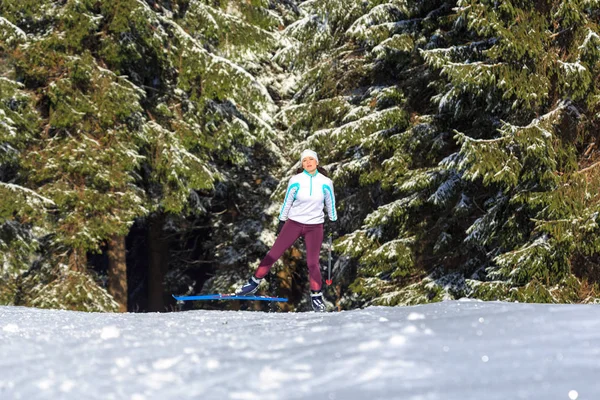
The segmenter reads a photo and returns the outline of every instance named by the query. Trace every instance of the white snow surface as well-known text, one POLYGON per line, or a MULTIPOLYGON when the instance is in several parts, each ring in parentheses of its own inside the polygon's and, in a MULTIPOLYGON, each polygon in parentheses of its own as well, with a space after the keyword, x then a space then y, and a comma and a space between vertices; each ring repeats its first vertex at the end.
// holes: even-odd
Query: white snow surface
POLYGON ((275 313, 201 310, 169 313, 121 314, 88 313, 15 307, 0 307, 0 399, 132 399, 237 399, 241 400, 322 399, 358 400, 395 399, 409 400, 458 399, 540 399, 599 399, 600 394, 600 308, 596 305, 542 305, 461 300, 408 307, 377 307, 334 313, 275 313))

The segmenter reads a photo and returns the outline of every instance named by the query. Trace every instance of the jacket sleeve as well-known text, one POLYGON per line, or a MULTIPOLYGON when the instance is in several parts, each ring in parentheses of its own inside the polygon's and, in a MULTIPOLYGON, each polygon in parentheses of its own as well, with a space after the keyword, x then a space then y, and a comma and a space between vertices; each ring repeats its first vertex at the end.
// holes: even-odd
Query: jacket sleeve
POLYGON ((279 216, 279 220, 284 221, 288 220, 288 214, 296 197, 296 195, 299 189, 299 183, 295 182, 291 179, 289 183, 281 210, 279 216))
POLYGON ((333 182, 330 180, 325 184, 323 186, 324 198, 326 209, 328 216, 331 221, 337 221, 337 215, 335 203, 335 198, 333 186, 333 182))

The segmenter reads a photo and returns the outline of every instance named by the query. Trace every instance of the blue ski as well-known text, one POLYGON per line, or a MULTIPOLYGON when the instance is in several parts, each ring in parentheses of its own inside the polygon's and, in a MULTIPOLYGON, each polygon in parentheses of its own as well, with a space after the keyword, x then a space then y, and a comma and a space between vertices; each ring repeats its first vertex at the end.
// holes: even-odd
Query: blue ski
POLYGON ((240 296, 233 294, 210 294, 206 295, 184 296, 177 296, 173 294, 172 296, 179 301, 204 300, 252 300, 267 301, 282 302, 286 302, 289 300, 286 298, 277 297, 261 296, 240 296))

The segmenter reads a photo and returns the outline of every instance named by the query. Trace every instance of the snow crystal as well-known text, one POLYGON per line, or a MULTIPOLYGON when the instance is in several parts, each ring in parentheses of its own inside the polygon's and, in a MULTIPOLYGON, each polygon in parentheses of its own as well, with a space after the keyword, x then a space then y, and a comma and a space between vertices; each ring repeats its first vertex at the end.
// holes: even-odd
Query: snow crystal
POLYGON ((360 351, 369 351, 374 350, 380 348, 383 344, 378 340, 372 340, 374 341, 370 341, 364 342, 359 344, 358 349, 360 351))
POLYGON ((175 357, 171 358, 159 359, 152 364, 154 369, 159 370, 163 370, 168 369, 177 364, 181 359, 181 357, 175 357))
POLYGON ((119 368, 123 368, 127 367, 131 365, 131 359, 128 357, 120 357, 116 359, 115 358, 115 363, 119 368))
POLYGON ((397 335, 393 335, 395 336, 390 337, 389 342, 390 345, 394 347, 398 347, 402 346, 406 344, 407 340, 405 336, 397 335))
POLYGON ((370 367, 372 368, 367 368, 365 372, 363 372, 359 378, 359 382, 363 383, 367 381, 375 380, 380 377, 383 373, 383 372, 380 368, 376 367, 370 367))
POLYGON ((311 328, 311 332, 323 332, 328 330, 329 329, 325 326, 315 326, 311 328))
POLYGON ((60 386, 60 391, 67 393, 72 391, 72 390, 76 385, 77 384, 73 381, 71 380, 67 380, 63 382, 62 382, 60 386))
POLYGON ((276 369, 270 366, 267 366, 262 368, 259 374, 258 383, 262 389, 268 390, 271 389, 277 389, 283 387, 287 381, 296 380, 306 380, 312 377, 312 372, 304 372, 294 371, 289 373, 281 369, 276 369))
POLYGON ((117 338, 120 336, 120 330, 115 326, 110 325, 112 326, 107 326, 102 328, 100 335, 101 339, 105 340, 117 338))
POLYGON ((215 370, 219 368, 220 367, 220 363, 219 360, 215 359, 210 359, 206 361, 206 367, 210 370, 215 370))
POLYGON ((19 331, 19 327, 15 324, 8 324, 3 327, 3 331, 6 332, 12 333, 16 333, 19 331))
POLYGON ((166 372, 162 371, 158 373, 151 373, 147 375, 144 384, 150 388, 156 390, 158 390, 164 387, 168 387, 174 383, 180 380, 179 376, 171 372, 166 372))
POLYGON ((413 334, 418 332, 418 328, 414 325, 408 325, 402 329, 402 332, 406 334, 413 334))
POLYGON ((420 313, 412 312, 407 316, 407 320, 411 321, 425 319, 425 315, 424 315, 420 313))
POLYGON ((54 382, 53 380, 49 379, 43 379, 36 382, 36 386, 40 389, 44 390, 48 390, 53 386, 54 382))

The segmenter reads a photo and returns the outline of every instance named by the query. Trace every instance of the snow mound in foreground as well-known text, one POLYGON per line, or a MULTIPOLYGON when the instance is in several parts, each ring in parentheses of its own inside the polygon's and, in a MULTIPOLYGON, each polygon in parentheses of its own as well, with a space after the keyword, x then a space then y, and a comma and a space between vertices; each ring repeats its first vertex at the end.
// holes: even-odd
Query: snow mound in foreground
POLYGON ((243 400, 320 399, 368 400, 383 399, 478 399, 566 399, 600 399, 600 308, 593 305, 542 305, 469 301, 450 301, 420 306, 391 308, 377 307, 338 313, 300 313, 280 314, 234 311, 193 311, 163 314, 101 314, 0 306, 0 399, 239 399, 243 400))

